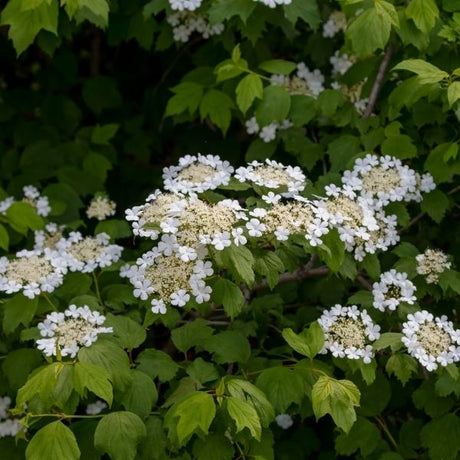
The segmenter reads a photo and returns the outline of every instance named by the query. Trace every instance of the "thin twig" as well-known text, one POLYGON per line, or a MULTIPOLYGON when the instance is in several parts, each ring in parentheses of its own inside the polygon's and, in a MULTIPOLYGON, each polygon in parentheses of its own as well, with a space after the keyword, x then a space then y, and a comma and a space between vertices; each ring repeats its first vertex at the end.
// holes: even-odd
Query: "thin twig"
MULTIPOLYGON (((293 281, 300 281, 309 277, 326 275, 328 272, 328 267, 324 266, 317 268, 310 268, 308 263, 307 265, 297 268, 294 272, 290 273, 285 273, 280 275, 279 279, 278 284, 282 284, 293 281)), ((252 292, 263 290, 269 287, 267 279, 264 278, 259 284, 254 285, 251 289, 252 292)))
POLYGON ((372 113, 377 100, 380 89, 382 85, 385 74, 389 65, 390 60, 393 53, 393 47, 390 43, 380 64, 374 83, 372 87, 367 106, 363 114, 363 117, 369 117, 372 113))
POLYGON ((364 276, 360 274, 359 273, 356 279, 357 279, 367 290, 372 291, 372 286, 364 276))

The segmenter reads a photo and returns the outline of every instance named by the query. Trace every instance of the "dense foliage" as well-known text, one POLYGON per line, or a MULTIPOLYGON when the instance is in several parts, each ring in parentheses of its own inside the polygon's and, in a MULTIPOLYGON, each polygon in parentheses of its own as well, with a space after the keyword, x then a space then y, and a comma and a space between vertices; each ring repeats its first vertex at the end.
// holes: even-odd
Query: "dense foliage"
POLYGON ((7 459, 235 459, 364 458, 390 460, 418 458, 455 459, 460 453, 460 403, 459 234, 460 0, 443 0, 9 0, 2 3, 0 21, 0 367, 0 453, 7 459))

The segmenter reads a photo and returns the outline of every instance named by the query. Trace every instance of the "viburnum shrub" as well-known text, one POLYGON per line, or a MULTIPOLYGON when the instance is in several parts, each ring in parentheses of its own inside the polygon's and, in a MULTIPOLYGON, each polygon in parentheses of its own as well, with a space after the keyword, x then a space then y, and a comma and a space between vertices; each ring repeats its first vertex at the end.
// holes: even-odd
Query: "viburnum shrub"
POLYGON ((459 212, 460 4, 457 0, 326 0, 9 0, 0 7, 0 316, 0 458, 33 460, 80 459, 144 460, 321 459, 346 457, 385 460, 422 458, 455 460, 460 454, 460 321, 458 315, 460 289, 459 212))

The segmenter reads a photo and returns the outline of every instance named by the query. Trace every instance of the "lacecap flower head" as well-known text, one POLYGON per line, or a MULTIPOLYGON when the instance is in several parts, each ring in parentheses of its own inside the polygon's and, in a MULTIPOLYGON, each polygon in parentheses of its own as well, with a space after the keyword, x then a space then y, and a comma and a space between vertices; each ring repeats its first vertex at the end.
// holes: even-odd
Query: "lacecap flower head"
POLYGON ((4 257, 0 257, 0 291, 10 294, 21 291, 27 297, 31 299, 43 292, 49 293, 62 284, 64 275, 66 271, 66 264, 62 257, 47 248, 45 251, 30 251, 24 250, 17 253, 15 258, 11 259, 4 257))
POLYGON ((437 369, 439 365, 443 366, 460 361, 460 330, 454 329, 453 324, 445 315, 439 317, 435 317, 426 310, 423 310, 407 316, 408 321, 403 324, 403 331, 404 336, 401 340, 407 348, 409 353, 417 359, 429 372, 437 369))
POLYGON ((437 284, 439 280, 439 276, 446 270, 450 269, 452 265, 447 256, 447 255, 440 250, 427 249, 424 253, 416 256, 417 265, 416 269, 418 274, 425 276, 426 282, 430 284, 437 284))
POLYGON ((380 281, 373 284, 372 293, 374 297, 373 306, 381 311, 389 310, 392 311, 396 310, 397 306, 404 302, 412 305, 416 300, 414 293, 416 289, 415 285, 408 279, 407 274, 392 269, 381 274, 380 281))
POLYGON ((90 346, 97 341, 98 335, 102 333, 113 333, 113 327, 102 327, 105 321, 105 316, 101 315, 98 311, 91 311, 88 306, 78 307, 74 305, 70 305, 68 309, 63 312, 53 312, 47 315, 44 321, 38 324, 38 328, 42 337, 44 338, 37 340, 37 348, 42 351, 47 356, 57 356, 60 354, 62 357, 69 356, 73 359, 77 354, 80 348, 90 346))
POLYGON ((369 364, 374 355, 371 343, 380 337, 380 326, 374 324, 371 318, 365 310, 360 311, 355 305, 349 306, 342 306, 337 304, 329 310, 325 311, 318 321, 325 335, 325 342, 321 353, 331 352, 334 357, 353 359, 363 359, 364 363, 369 364))
POLYGON ((104 196, 98 195, 93 198, 90 203, 86 211, 88 218, 95 218, 100 221, 104 220, 108 217, 114 215, 116 211, 116 203, 104 196))

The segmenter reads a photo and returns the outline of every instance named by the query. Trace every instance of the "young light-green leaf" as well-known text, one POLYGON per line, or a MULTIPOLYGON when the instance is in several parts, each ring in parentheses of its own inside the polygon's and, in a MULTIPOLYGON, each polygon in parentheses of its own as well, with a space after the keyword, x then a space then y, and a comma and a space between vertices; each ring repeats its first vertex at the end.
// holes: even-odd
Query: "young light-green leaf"
POLYGON ((248 428, 251 434, 255 439, 260 440, 261 436, 261 425, 259 417, 254 407, 246 401, 231 396, 226 399, 226 404, 227 410, 231 418, 235 421, 237 433, 245 428, 248 428))
POLYGON ((105 368, 90 363, 76 362, 74 367, 73 384, 74 382, 75 389, 81 396, 85 396, 85 389, 87 389, 105 401, 110 405, 112 404, 113 394, 112 386, 110 382, 110 376, 105 368))
POLYGON ((59 420, 46 425, 42 428, 33 436, 28 445, 26 451, 26 460, 55 460, 59 459, 72 460, 76 460, 80 459, 80 451, 75 436, 71 430, 59 420))
POLYGON ((256 98, 261 99, 263 98, 263 87, 261 78, 257 75, 252 73, 245 76, 238 84, 235 91, 236 93, 236 102, 241 111, 244 113, 249 109, 253 102, 256 98))

